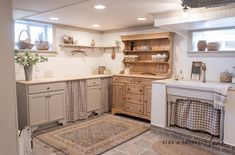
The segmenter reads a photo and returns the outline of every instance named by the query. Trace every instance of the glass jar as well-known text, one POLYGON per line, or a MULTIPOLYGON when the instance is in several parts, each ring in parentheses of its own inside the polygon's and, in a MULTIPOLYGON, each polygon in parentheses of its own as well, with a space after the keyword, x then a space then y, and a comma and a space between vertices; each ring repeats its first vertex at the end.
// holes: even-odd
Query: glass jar
POLYGON ((232 75, 233 78, 235 78, 235 66, 233 66, 232 75))

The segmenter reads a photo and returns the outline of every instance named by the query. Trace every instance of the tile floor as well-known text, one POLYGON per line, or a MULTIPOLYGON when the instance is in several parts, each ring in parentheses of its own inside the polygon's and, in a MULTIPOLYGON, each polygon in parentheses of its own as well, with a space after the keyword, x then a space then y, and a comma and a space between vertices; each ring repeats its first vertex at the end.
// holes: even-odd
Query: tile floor
MULTIPOLYGON (((105 155, 160 155, 153 151, 152 146, 155 142, 162 141, 170 141, 174 140, 175 141, 179 141, 179 139, 171 138, 173 137, 168 137, 164 135, 161 133, 156 133, 156 130, 153 134, 151 131, 148 131, 144 133, 135 138, 128 141, 102 154, 105 155)), ((59 151, 52 147, 42 142, 37 139, 34 139, 33 142, 33 155, 68 155, 64 153, 59 151)), ((216 155, 229 155, 229 154, 208 148, 205 148, 203 149, 207 149, 211 151, 216 155)))
MULTIPOLYGON (((131 140, 112 149, 102 154, 105 155, 158 155, 157 153, 153 151, 152 146, 155 142, 160 141, 167 140, 167 141, 171 140, 175 140, 170 138, 159 134, 152 133, 151 131, 147 131, 147 132, 131 140)), ((67 155, 57 150, 56 149, 49 146, 36 139, 33 140, 34 144, 33 155, 67 155)), ((205 148, 210 150, 217 155, 230 155, 225 153, 214 150, 213 150, 210 148, 205 148)))

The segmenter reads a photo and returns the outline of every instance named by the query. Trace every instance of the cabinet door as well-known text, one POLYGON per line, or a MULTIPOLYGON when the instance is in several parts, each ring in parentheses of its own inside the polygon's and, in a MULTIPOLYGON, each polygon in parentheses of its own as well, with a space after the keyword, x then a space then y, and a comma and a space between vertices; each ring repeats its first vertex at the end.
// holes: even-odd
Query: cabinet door
POLYGON ((100 86, 90 86, 92 87, 87 87, 87 112, 89 112, 97 110, 101 108, 101 90, 100 86))
POLYGON ((125 98, 126 91, 125 93, 125 84, 123 83, 114 83, 113 86, 113 103, 112 108, 119 109, 119 110, 123 110, 124 106, 125 98))
POLYGON ((54 92, 50 92, 48 98, 48 119, 49 121, 53 121, 61 119, 65 117, 65 106, 64 101, 65 103, 64 98, 64 91, 56 91, 54 92))
POLYGON ((145 107, 145 115, 150 116, 151 116, 151 101, 152 91, 152 87, 150 86, 146 86, 145 89, 145 93, 144 97, 145 103, 144 101, 145 107))
POLYGON ((39 94, 29 95, 29 122, 30 126, 33 126, 38 125, 44 123, 46 123, 48 120, 48 113, 47 104, 48 100, 47 95, 49 94, 45 93, 41 93, 39 94))

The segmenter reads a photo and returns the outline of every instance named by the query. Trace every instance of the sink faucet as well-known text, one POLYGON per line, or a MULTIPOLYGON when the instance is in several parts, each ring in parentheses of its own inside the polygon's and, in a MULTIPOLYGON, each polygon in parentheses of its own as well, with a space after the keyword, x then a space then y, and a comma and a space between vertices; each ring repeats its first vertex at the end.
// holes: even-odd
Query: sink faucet
POLYGON ((206 81, 206 63, 202 63, 201 69, 202 73, 201 72, 202 76, 202 82, 205 83, 206 81))

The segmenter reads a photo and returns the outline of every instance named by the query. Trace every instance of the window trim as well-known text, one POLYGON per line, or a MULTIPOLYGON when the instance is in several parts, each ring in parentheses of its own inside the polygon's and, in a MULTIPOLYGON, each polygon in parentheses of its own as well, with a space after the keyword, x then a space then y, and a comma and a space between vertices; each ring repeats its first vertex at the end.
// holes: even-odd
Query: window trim
MULTIPOLYGON (((27 30, 29 33, 30 35, 30 26, 41 27, 44 29, 45 37, 46 40, 48 40, 48 30, 51 26, 52 29, 52 25, 44 23, 35 22, 31 21, 17 20, 15 20, 14 25, 16 23, 21 24, 25 24, 27 28, 27 30)), ((53 44, 53 40, 51 40, 51 44, 53 44)), ((53 34, 53 29, 52 32, 53 34)))
POLYGON ((235 31, 235 26, 233 27, 228 27, 218 28, 202 29, 194 30, 190 30, 188 34, 188 50, 187 55, 190 57, 235 57, 235 50, 219 51, 192 51, 193 44, 192 40, 193 40, 192 36, 193 32, 199 32, 208 31, 223 30, 227 30, 234 29, 235 31))
POLYGON ((52 36, 52 40, 49 41, 51 45, 51 48, 48 50, 39 50, 32 48, 34 49, 28 50, 15 49, 16 51, 21 52, 27 51, 31 53, 39 53, 39 54, 52 57, 57 55, 59 53, 52 47, 54 47, 54 43, 53 39, 54 33, 53 35, 54 29, 54 28, 52 24, 36 22, 32 21, 24 20, 16 20, 15 19, 14 24, 18 23, 16 24, 22 24, 26 25, 26 28, 29 33, 30 33, 30 26, 34 26, 41 27, 43 28, 45 32, 44 32, 46 36, 45 35, 45 39, 49 40, 48 39, 48 31, 51 27, 52 36))

